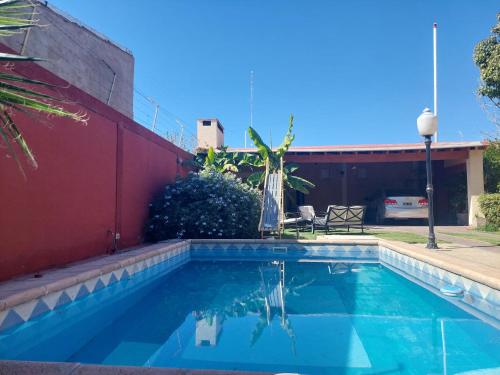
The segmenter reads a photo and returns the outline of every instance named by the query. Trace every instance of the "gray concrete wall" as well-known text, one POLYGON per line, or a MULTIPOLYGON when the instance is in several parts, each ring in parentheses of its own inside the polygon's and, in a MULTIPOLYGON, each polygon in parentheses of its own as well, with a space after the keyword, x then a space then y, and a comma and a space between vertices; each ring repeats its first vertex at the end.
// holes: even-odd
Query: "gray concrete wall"
POLYGON ((131 118, 133 117, 133 96, 134 58, 130 51, 118 46, 101 35, 54 8, 41 2, 34 1, 36 10, 35 18, 40 26, 13 36, 0 38, 0 42, 24 55, 40 57, 48 61, 38 63, 53 73, 131 118))

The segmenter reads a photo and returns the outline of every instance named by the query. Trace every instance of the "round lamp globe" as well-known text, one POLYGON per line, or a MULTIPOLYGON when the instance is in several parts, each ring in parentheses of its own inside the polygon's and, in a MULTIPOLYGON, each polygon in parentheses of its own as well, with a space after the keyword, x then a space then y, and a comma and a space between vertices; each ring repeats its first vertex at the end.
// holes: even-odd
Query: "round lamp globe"
POLYGON ((437 116, 434 115, 429 108, 425 108, 422 113, 417 119, 417 125, 418 131, 421 136, 431 136, 435 134, 437 130, 437 116))

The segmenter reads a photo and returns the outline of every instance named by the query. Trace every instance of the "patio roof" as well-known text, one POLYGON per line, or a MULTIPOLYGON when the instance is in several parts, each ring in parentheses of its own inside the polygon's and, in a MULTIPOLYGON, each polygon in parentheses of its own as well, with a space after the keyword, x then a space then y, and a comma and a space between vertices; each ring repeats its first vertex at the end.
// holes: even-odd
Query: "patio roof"
MULTIPOLYGON (((364 153, 389 153, 425 150, 425 147, 423 143, 408 143, 406 144, 372 144, 350 145, 313 146, 291 146, 287 154, 332 153, 364 153)), ((488 145, 487 141, 470 141, 466 142, 440 142, 432 144, 432 149, 435 150, 459 151, 466 150, 483 149, 488 145)), ((229 148, 228 152, 256 152, 256 148, 229 148)))
MULTIPOLYGON (((376 144, 354 145, 324 146, 299 146, 291 147, 286 154, 286 160, 290 162, 307 163, 365 163, 384 162, 421 161, 425 160, 425 147, 423 143, 397 144, 376 144)), ((433 155, 432 156, 433 160, 459 160, 463 162, 468 159, 470 150, 482 150, 489 144, 485 141, 471 141, 469 142, 441 142, 432 144, 433 155)), ((228 152, 256 152, 256 148, 229 148, 228 152)))

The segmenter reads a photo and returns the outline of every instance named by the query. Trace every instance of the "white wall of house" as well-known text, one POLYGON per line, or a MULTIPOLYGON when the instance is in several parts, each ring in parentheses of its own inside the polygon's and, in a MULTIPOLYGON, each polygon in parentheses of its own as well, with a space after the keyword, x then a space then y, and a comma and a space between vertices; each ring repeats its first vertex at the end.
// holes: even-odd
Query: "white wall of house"
POLYGON ((469 226, 477 226, 479 221, 484 217, 480 209, 478 200, 480 195, 484 193, 483 155, 483 150, 469 150, 469 157, 466 162, 467 180, 467 192, 469 215, 469 226))

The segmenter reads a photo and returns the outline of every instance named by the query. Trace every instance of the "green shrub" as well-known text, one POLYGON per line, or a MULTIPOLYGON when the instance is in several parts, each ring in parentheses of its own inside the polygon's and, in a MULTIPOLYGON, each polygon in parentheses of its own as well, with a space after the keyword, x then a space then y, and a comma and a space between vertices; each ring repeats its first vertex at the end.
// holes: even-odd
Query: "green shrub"
POLYGON ((256 238, 258 234, 258 225, 260 214, 260 193, 231 174, 224 174, 209 169, 198 174, 191 173, 186 179, 178 179, 174 184, 168 185, 150 205, 150 215, 146 230, 146 241, 156 241, 173 238, 256 238))
POLYGON ((496 226, 492 224, 488 223, 484 224, 486 225, 478 226, 477 229, 478 231, 487 232, 497 232, 499 228, 499 227, 496 226))
POLYGON ((500 227, 500 193, 496 193, 494 194, 484 194, 480 196, 479 201, 480 207, 482 211, 485 216, 487 224, 491 229, 491 226, 498 228, 500 227))
POLYGON ((484 167, 485 189, 486 193, 495 193, 500 192, 500 142, 496 141, 491 141, 490 145, 487 148, 484 153, 484 167))

